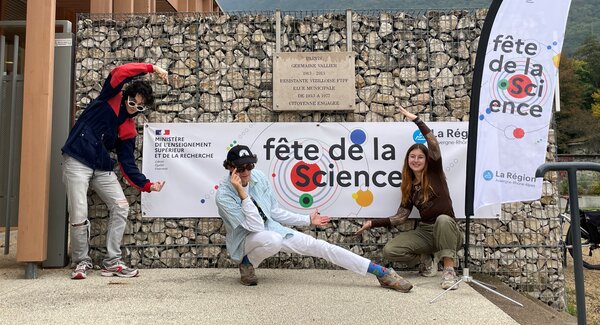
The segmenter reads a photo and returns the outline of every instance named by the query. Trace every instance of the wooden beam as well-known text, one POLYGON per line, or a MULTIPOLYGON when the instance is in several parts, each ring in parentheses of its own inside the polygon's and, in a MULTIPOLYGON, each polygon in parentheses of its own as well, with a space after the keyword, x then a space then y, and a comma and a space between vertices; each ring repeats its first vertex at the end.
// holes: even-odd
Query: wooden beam
MULTIPOLYGON (((6 9, 7 5, 7 1, 0 1, 0 20, 5 20, 6 18, 6 14, 7 10, 6 9)), ((4 33, 1 34, 4 35, 4 33)))
POLYGON ((154 2, 150 0, 134 0, 134 7, 133 12, 136 13, 149 13, 153 12, 151 8, 152 8, 151 2, 154 2))
POLYGON ((208 13, 213 12, 213 0, 201 0, 202 2, 202 11, 208 13))
POLYGON ((130 14, 134 12, 134 0, 118 0, 113 2, 113 12, 116 14, 130 14))
POLYGON ((189 13, 190 12, 197 12, 197 0, 189 0, 187 5, 189 13))
POLYGON ((21 262, 41 262, 45 260, 47 255, 48 217, 50 174, 50 167, 54 65, 55 19, 56 0, 28 0, 27 5, 26 30, 26 44, 24 74, 23 109, 21 156, 17 251, 17 260, 21 262))
MULTIPOLYGON (((206 1, 208 0, 189 0, 188 6, 188 10, 191 12, 202 12, 207 11, 204 9, 206 1)), ((209 0, 211 1, 213 0, 209 0)))
POLYGON ((176 12, 177 12, 181 11, 179 10, 180 6, 179 4, 179 0, 167 0, 167 1, 173 8, 176 12))
POLYGON ((111 0, 90 0, 90 13, 93 14, 103 14, 107 13, 109 14, 113 12, 113 1, 111 0))
POLYGON ((177 11, 180 12, 188 12, 189 8, 188 7, 188 0, 178 0, 178 7, 177 11))

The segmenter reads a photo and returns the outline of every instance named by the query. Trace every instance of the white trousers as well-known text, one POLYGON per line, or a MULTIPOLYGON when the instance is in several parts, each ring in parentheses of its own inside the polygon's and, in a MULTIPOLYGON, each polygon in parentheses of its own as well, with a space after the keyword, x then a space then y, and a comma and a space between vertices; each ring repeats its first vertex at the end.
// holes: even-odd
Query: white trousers
POLYGON ((370 261, 365 258, 340 247, 329 243, 325 241, 316 239, 311 236, 295 231, 289 238, 285 238, 278 233, 271 231, 261 231, 259 232, 254 232, 247 236, 245 242, 245 253, 252 264, 257 267, 265 259, 279 252, 294 253, 309 256, 322 258, 334 264, 342 267, 348 270, 362 275, 366 275, 370 261))

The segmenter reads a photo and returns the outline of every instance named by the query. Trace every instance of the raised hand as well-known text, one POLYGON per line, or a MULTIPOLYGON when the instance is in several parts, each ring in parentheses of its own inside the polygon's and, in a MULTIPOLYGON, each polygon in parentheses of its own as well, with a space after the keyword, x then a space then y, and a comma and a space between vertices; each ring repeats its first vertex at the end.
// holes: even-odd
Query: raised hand
POLYGON ((165 83, 169 84, 168 76, 168 72, 164 69, 156 65, 153 66, 154 71, 165 83))
POLYGON ((242 181, 241 183, 241 178, 238 173, 238 172, 234 170, 230 175, 230 181, 233 186, 236 190, 243 188, 242 181))
POLYGON ((418 117, 415 114, 411 113, 405 109, 405 108, 400 105, 397 106, 400 112, 410 120, 413 121, 418 117))
POLYGON ((241 178, 238 173, 237 170, 233 170, 233 171, 230 175, 230 181, 235 190, 238 192, 238 196, 243 200, 247 197, 247 194, 244 189, 241 178))

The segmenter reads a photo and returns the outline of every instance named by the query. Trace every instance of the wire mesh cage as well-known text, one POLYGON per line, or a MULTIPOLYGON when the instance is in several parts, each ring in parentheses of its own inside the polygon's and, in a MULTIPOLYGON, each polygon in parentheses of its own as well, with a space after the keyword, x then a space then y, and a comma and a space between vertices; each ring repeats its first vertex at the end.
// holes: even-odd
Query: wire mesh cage
MULTIPOLYGON (((183 123, 326 122, 395 122, 405 120, 395 105, 400 104, 426 121, 468 121, 473 70, 479 37, 487 9, 459 10, 392 10, 230 13, 226 14, 168 14, 109 16, 79 15, 77 27, 76 75, 76 118, 99 93, 103 82, 114 66, 128 62, 145 62, 159 66, 170 71, 169 85, 162 83, 154 76, 144 76, 152 82, 156 98, 155 107, 136 117, 139 135, 145 122, 183 123), (355 75, 354 112, 323 111, 278 112, 273 109, 273 56, 278 52, 346 52, 350 49, 355 54, 355 75)), ((516 289, 526 291, 559 309, 564 309, 564 282, 561 245, 562 233, 557 202, 556 177, 551 175, 545 182, 542 200, 504 205, 500 219, 474 221, 471 225, 471 270, 499 276, 516 289)), ((191 267, 231 267, 235 265, 229 258, 225 246, 225 229, 220 219, 204 218, 144 218, 141 213, 139 191, 124 184, 124 190, 130 204, 130 214, 123 241, 124 258, 134 266, 142 268, 191 267)), ((325 229, 299 228, 304 232, 381 263, 381 249, 397 232, 414 228, 414 220, 394 229, 372 229, 362 236, 354 235, 364 220, 341 218, 325 229)), ((98 196, 91 193, 89 200, 92 258, 98 262, 104 255, 109 212, 98 196)), ((321 259, 280 253, 264 262, 263 267, 290 268, 335 268, 321 259)), ((142 136, 137 141, 135 156, 141 166, 142 136)), ((549 143, 548 160, 554 160, 554 143, 549 143)))

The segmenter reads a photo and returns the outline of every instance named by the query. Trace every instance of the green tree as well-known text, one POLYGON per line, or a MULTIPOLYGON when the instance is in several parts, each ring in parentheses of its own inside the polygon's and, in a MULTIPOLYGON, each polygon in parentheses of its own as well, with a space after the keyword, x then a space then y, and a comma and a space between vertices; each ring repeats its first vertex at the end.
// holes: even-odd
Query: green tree
POLYGON ((592 95, 592 100, 593 98, 592 107, 592 115, 597 116, 595 117, 600 117, 600 89, 599 89, 594 93, 592 95))
POLYGON ((582 105, 582 109, 590 109, 593 101, 592 99, 592 95, 597 89, 593 84, 592 77, 592 73, 590 70, 590 65, 586 61, 578 59, 573 59, 572 62, 573 66, 573 70, 577 77, 577 78, 581 85, 581 96, 583 99, 582 105))
POLYGON ((582 81, 589 83, 595 88, 600 88, 600 41, 597 39, 592 37, 588 37, 580 47, 576 51, 574 57, 585 62, 585 66, 583 71, 581 77, 583 77, 582 81))
POLYGON ((581 68, 584 62, 570 59, 568 56, 563 54, 561 58, 560 67, 560 97, 561 111, 556 114, 557 132, 557 141, 559 153, 568 153, 568 142, 575 139, 585 139, 591 135, 593 130, 592 121, 596 119, 591 116, 590 111, 585 105, 585 85, 580 79, 581 68))

